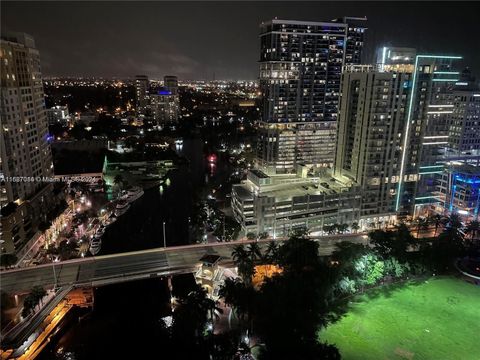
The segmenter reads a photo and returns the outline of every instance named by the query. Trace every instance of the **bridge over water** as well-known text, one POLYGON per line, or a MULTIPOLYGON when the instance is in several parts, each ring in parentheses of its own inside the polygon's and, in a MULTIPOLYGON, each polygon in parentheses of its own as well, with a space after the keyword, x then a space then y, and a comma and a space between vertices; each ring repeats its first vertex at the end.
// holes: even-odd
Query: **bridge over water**
MULTIPOLYGON (((255 241, 241 241, 191 245, 153 249, 78 259, 24 268, 4 271, 0 272, 1 290, 10 293, 28 292, 32 287, 37 285, 47 288, 70 286, 99 286, 166 275, 194 272, 204 254, 213 254, 221 256, 223 265, 232 264, 231 254, 234 247, 240 244, 248 244, 255 241)), ((320 255, 329 255, 335 248, 335 243, 340 241, 361 242, 365 244, 365 240, 361 234, 352 234, 321 237, 316 239, 320 244, 320 255)), ((265 244, 272 240, 260 240, 258 244, 265 244)))

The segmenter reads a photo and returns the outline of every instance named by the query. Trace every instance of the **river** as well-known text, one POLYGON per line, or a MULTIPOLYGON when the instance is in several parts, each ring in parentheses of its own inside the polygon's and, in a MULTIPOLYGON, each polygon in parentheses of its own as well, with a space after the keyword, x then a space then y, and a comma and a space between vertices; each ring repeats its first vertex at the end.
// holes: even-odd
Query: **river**
MULTIPOLYGON (((169 294, 166 279, 151 279, 95 289, 95 305, 93 311, 73 310, 59 331, 40 355, 41 360, 51 359, 74 360, 139 358, 149 354, 168 354, 167 350, 159 348, 162 342, 159 333, 159 318, 168 315, 169 294)), ((170 172, 168 176, 170 185, 146 190, 144 196, 135 202, 129 211, 108 229, 102 239, 101 255, 163 246, 163 222, 165 222, 166 242, 167 246, 187 244, 195 240, 190 238, 188 228, 189 218, 192 214, 192 205, 196 194, 200 191, 204 197, 210 184, 216 188, 228 178, 231 170, 230 165, 219 156, 215 165, 210 164, 204 151, 203 141, 198 139, 185 139, 183 147, 177 148, 178 154, 188 159, 188 163, 170 172)), ((188 286, 192 282, 177 278, 174 286, 188 286)))

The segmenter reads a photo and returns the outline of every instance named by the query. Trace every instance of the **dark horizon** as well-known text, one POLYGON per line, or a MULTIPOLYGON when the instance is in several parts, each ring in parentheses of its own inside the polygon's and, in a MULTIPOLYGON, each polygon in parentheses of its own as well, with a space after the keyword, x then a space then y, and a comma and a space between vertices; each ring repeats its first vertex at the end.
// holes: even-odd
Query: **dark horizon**
POLYGON ((480 29, 477 23, 478 4, 471 2, 302 2, 120 2, 2 2, 1 27, 2 33, 7 30, 25 32, 33 36, 41 55, 43 73, 44 77, 75 77, 132 78, 137 74, 146 74, 151 78, 160 79, 167 74, 176 75, 182 80, 252 80, 258 78, 259 38, 259 23, 275 18, 316 21, 325 21, 345 16, 366 16, 368 28, 364 53, 364 63, 372 63, 375 47, 387 45, 409 47, 416 47, 419 52, 464 56, 462 66, 470 66, 474 75, 480 76, 480 51, 471 39, 480 38, 480 29))

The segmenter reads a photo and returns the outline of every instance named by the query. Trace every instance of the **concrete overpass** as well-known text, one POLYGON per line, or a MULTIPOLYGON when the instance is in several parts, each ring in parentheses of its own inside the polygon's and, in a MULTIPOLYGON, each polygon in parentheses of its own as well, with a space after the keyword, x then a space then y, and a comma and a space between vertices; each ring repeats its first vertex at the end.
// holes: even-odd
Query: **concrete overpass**
MULTIPOLYGON (((145 279, 160 276, 194 272, 200 258, 207 254, 215 254, 222 257, 224 265, 232 264, 231 254, 234 247, 242 244, 246 245, 254 241, 241 241, 191 245, 153 249, 71 260, 60 262, 4 271, 0 272, 1 290, 10 293, 28 292, 32 287, 37 285, 47 288, 71 286, 75 287, 82 286, 100 286, 135 280, 145 279)), ((315 239, 320 243, 320 255, 327 255, 335 250, 335 243, 342 241, 358 242, 365 243, 364 234, 350 234, 320 237, 315 239)), ((267 243, 272 240, 260 240, 260 244, 267 243)))

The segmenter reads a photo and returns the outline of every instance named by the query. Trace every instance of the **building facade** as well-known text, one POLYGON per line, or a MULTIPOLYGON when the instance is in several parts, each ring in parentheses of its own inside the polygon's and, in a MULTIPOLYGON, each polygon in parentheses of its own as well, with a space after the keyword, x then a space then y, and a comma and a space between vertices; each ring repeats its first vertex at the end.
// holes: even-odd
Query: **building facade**
POLYGON ((145 115, 148 107, 149 101, 149 81, 148 76, 144 75, 136 75, 135 80, 136 109, 138 114, 145 115))
POLYGON ((463 217, 465 221, 475 220, 479 220, 480 200, 480 168, 475 166, 464 164, 449 164, 439 177, 437 184, 437 194, 439 202, 437 206, 437 212, 445 214, 454 212, 463 217))
POLYGON ((405 149, 402 153, 402 170, 398 189, 397 202, 397 211, 402 216, 417 216, 429 211, 437 202, 435 195, 436 189, 436 178, 441 174, 446 163, 451 160, 449 146, 449 120, 454 110, 452 88, 459 79, 459 72, 454 69, 455 61, 462 58, 458 56, 426 55, 420 55, 415 56, 414 70, 411 84, 409 106, 406 129, 405 149), (406 178, 414 168, 413 163, 418 167, 418 181, 409 183, 406 178))
MULTIPOLYGON (((379 228, 395 224, 399 218, 414 217, 441 204, 438 187, 438 178, 447 164, 469 155, 463 154, 452 157, 449 142, 452 115, 461 105, 455 105, 454 87, 459 81, 459 74, 453 66, 457 56, 417 55, 413 48, 383 48, 380 52, 380 62, 375 65, 351 65, 343 67, 340 89, 335 158, 333 170, 321 170, 314 166, 302 166, 291 157, 283 156, 279 146, 271 147, 278 153, 271 155, 264 148, 258 147, 268 156, 288 162, 285 166, 303 170, 293 173, 255 170, 249 173, 246 181, 232 188, 232 205, 235 216, 245 231, 285 234, 297 227, 307 227, 313 232, 333 223, 359 224, 360 229, 379 228)), ((297 151, 296 138, 282 138, 275 132, 277 124, 271 134, 266 133, 264 140, 274 144, 284 141, 284 147, 291 153, 297 151)), ((476 105, 469 105, 468 111, 458 112, 461 117, 467 116, 466 127, 475 127, 476 105)), ((459 195, 465 197, 476 192, 469 188, 459 195)), ((471 93, 469 104, 476 101, 471 93)), ((286 125, 284 135, 292 130, 286 125)), ((294 127, 293 134, 299 129, 294 127)))
POLYGON ((390 48, 384 47, 377 52, 379 64, 372 66, 346 66, 342 77, 341 104, 340 102, 337 148, 334 170, 335 176, 347 177, 362 188, 362 219, 376 215, 393 219, 397 216, 402 218, 414 216, 423 207, 427 208, 438 201, 432 195, 436 190, 436 175, 441 173, 447 160, 449 121, 452 111, 452 86, 458 79, 458 73, 452 69, 453 61, 459 57, 427 55, 417 55, 413 48, 390 48))
MULTIPOLYGON (((408 84, 412 77, 411 73, 391 70, 386 71, 380 66, 361 65, 344 67, 341 90, 336 153, 334 169, 334 176, 342 178, 347 178, 362 189, 362 199, 360 217, 367 219, 373 216, 392 217, 396 211, 395 206, 396 192, 400 174, 401 154, 404 141, 409 90, 408 84)), ((417 173, 413 170, 407 177, 408 181, 416 181, 416 176, 409 176, 417 173)))
MULTIPOLYGON (((330 22, 307 22, 275 19, 261 24, 260 39, 261 46, 260 61, 260 88, 263 98, 262 127, 272 133, 274 129, 279 133, 285 130, 294 132, 298 124, 301 132, 310 131, 309 137, 315 139, 313 143, 329 147, 334 146, 334 138, 325 137, 324 129, 330 127, 323 125, 327 122, 336 122, 338 115, 338 103, 342 66, 346 64, 360 64, 365 28, 363 24, 366 18, 345 18, 330 22), (309 124, 319 124, 314 126, 309 124)), ((292 149, 303 147, 306 152, 316 153, 316 148, 307 149, 309 142, 303 143, 300 136, 293 146, 286 141, 287 148, 282 149, 282 144, 271 140, 282 136, 278 135, 259 137, 259 150, 257 154, 259 165, 275 168, 282 160, 275 157, 287 152, 296 161, 287 169, 284 164, 277 167, 279 171, 294 171, 296 164, 319 165, 315 163, 305 163, 305 159, 297 159, 296 154, 292 154, 292 149)), ((320 160, 320 164, 332 164, 333 156, 327 152, 326 157, 320 160)))
POLYGON ((288 236, 290 231, 301 228, 306 228, 312 231, 322 231, 323 226, 337 224, 351 224, 359 219, 361 197, 357 188, 348 184, 343 183, 329 176, 313 174, 305 167, 299 167, 296 174, 285 174, 269 175, 259 170, 251 170, 242 184, 232 185, 232 208, 234 216, 240 224, 244 234, 251 232, 256 234, 267 232, 273 237, 282 236, 288 236))
POLYGON ((460 154, 471 155, 480 155, 480 90, 478 84, 476 84, 474 76, 473 78, 467 69, 461 74, 460 79, 455 85, 453 89, 453 111, 450 117, 448 139, 450 149, 460 154))
POLYGON ((171 125, 178 122, 179 114, 178 80, 176 76, 164 76, 163 87, 159 88, 154 91, 152 89, 150 96, 150 107, 153 119, 157 124, 159 126, 171 125))
POLYGON ((159 126, 163 126, 167 124, 173 124, 178 122, 179 108, 178 96, 172 95, 169 91, 165 90, 160 90, 150 95, 150 105, 153 119, 159 126))
POLYGON ((257 161, 257 166, 266 170, 270 173, 285 173, 290 171, 298 165, 307 165, 321 167, 329 167, 333 162, 335 151, 336 122, 310 122, 312 123, 278 124, 272 124, 264 123, 258 130, 257 161))
POLYGON ((50 146, 48 142, 48 126, 45 111, 44 94, 41 74, 39 53, 31 36, 21 33, 7 33, 1 40, 1 89, 0 114, 1 118, 0 137, 1 200, 2 212, 2 252, 16 252, 34 235, 40 222, 46 220, 46 215, 52 204, 52 185, 48 181, 53 177, 53 167, 50 146))
POLYGON ((55 106, 49 109, 46 109, 46 113, 48 125, 60 125, 65 127, 69 124, 70 118, 69 112, 67 106, 55 106))

